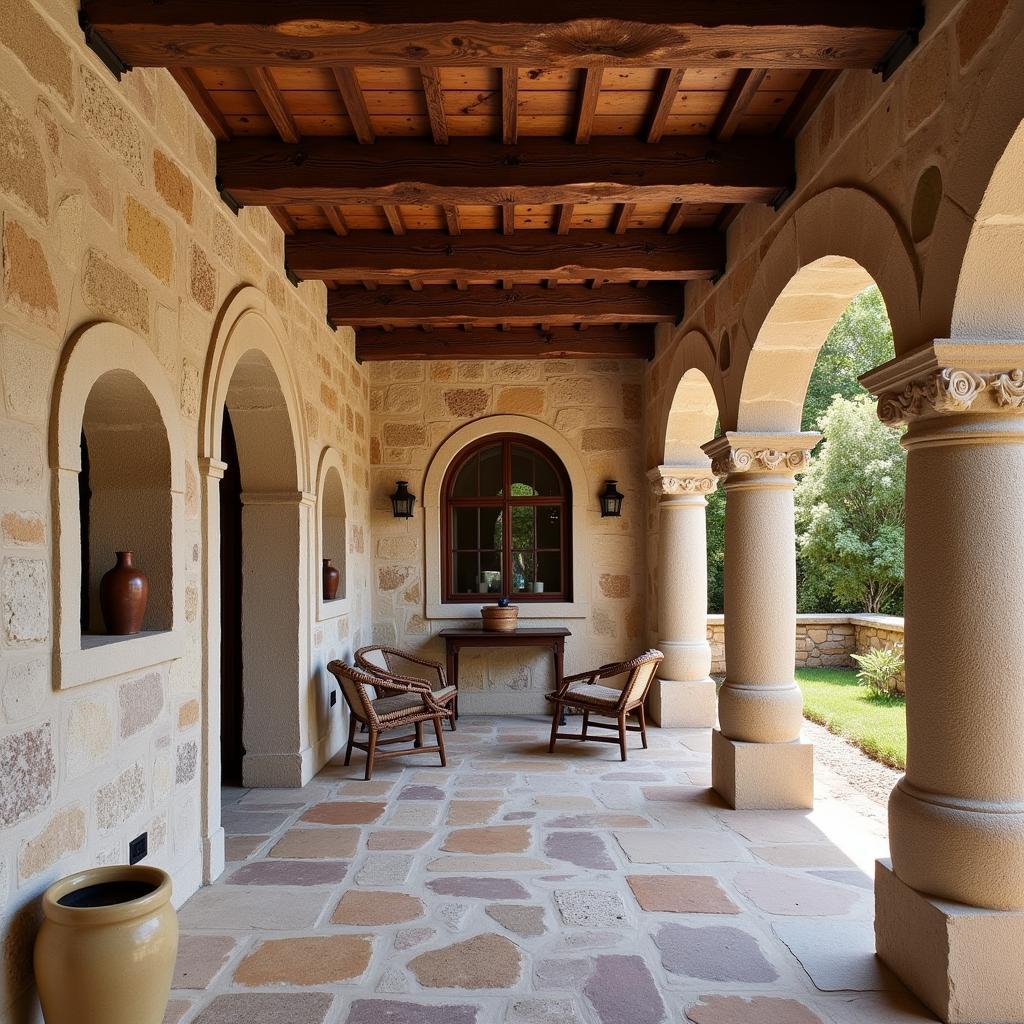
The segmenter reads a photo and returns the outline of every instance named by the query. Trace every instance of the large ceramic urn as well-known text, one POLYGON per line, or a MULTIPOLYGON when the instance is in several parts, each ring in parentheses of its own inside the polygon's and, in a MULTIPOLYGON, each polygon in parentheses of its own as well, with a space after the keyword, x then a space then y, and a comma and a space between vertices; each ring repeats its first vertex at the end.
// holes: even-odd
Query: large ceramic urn
POLYGON ((323 561, 322 574, 323 600, 328 601, 336 599, 338 593, 340 582, 340 570, 332 565, 332 559, 325 558, 323 561))
POLYGON ((104 575, 100 584, 100 602, 102 614, 107 633, 111 635, 127 635, 138 633, 141 629, 148 599, 148 577, 134 566, 132 552, 119 550, 116 554, 116 565, 104 575))
POLYGON ((44 919, 35 943, 34 962, 37 987, 46 1024, 162 1024, 171 986, 178 945, 177 917, 171 902, 171 876, 155 866, 122 866, 92 868, 56 881, 44 894, 42 904, 44 919))

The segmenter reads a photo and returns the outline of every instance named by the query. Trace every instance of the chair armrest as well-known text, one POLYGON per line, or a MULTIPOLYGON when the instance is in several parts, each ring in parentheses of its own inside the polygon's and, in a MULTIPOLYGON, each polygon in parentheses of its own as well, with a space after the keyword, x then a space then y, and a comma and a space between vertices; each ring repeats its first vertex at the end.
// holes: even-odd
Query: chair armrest
POLYGON ((415 685, 411 682, 406 680, 400 681, 393 677, 375 677, 373 681, 373 685, 376 689, 384 691, 392 691, 400 693, 416 693, 424 697, 429 691, 420 686, 415 685))
POLYGON ((561 689, 565 689, 570 684, 576 682, 584 682, 591 684, 599 677, 600 669, 585 672, 563 677, 563 685, 561 689))
POLYGON ((396 686, 400 685, 403 689, 427 692, 431 692, 430 682, 421 678, 401 676, 379 667, 367 664, 367 672, 373 679, 375 683, 390 683, 396 686))

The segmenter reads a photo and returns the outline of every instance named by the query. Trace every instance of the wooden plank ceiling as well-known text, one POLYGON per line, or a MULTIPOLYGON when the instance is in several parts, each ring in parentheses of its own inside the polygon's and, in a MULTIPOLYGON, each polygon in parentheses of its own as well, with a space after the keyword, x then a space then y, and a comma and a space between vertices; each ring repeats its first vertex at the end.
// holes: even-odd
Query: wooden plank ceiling
POLYGON ((168 66, 217 139, 220 188, 237 203, 267 206, 285 232, 287 268, 300 279, 322 279, 330 290, 328 319, 357 328, 357 355, 360 359, 651 356, 655 324, 679 320, 685 280, 715 277, 725 266, 724 229, 745 203, 771 203, 794 186, 793 140, 842 69, 888 69, 916 42, 917 0, 632 2, 553 0, 498 4, 480 1, 353 3, 336 0, 186 0, 85 0, 82 19, 87 35, 113 66, 168 66))

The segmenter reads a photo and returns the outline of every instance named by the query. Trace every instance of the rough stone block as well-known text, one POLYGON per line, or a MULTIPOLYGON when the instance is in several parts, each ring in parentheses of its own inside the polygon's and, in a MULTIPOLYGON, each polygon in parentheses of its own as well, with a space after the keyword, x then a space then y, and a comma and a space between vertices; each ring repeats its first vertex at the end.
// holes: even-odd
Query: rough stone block
POLYGON ((13 662, 9 664, 0 699, 4 714, 9 722, 15 722, 35 716, 41 710, 49 690, 49 684, 47 664, 39 659, 30 661, 13 662))
POLYGON ((143 333, 148 333, 150 321, 148 293, 127 273, 114 265, 99 250, 89 249, 84 265, 82 289, 84 300, 92 310, 143 333))
POLYGON ((115 157, 119 163, 140 183, 144 180, 141 136, 136 117, 116 99, 101 77, 89 69, 83 68, 80 95, 80 114, 82 122, 91 130, 101 144, 103 149, 115 157))
POLYGON ((0 609, 3 619, 4 636, 9 643, 17 645, 42 643, 49 637, 48 575, 46 563, 41 559, 7 558, 0 569, 0 592, 3 601, 0 609))
POLYGON ((151 274, 166 284, 170 284, 174 269, 174 243, 172 234, 167 224, 130 194, 125 197, 123 212, 126 251, 133 254, 151 274))
POLYGON ((191 224, 193 215, 193 186, 190 178, 174 161, 158 149, 154 149, 153 157, 154 182, 157 190, 171 208, 177 211, 187 223, 191 224))
POLYGON ((5 783, 0 789, 0 826, 8 827, 36 813, 49 803, 56 774, 50 724, 45 724, 36 728, 0 738, 0 776, 5 783))
POLYGON ((118 691, 120 714, 120 737, 125 739, 140 732, 155 722, 163 709, 164 701, 162 680, 159 672, 150 672, 143 676, 121 684, 118 691))
POLYGON ((745 743, 725 738, 718 729, 712 732, 712 787, 733 807, 739 809, 809 808, 813 806, 813 745, 797 741, 790 743, 745 743))
POLYGON ((84 699, 74 703, 68 711, 64 729, 64 763, 66 776, 74 778, 106 763, 112 748, 113 728, 109 707, 102 700, 84 699))
POLYGON ((545 393, 543 387, 515 386, 498 389, 495 408, 497 412, 536 416, 540 416, 544 413, 545 393))
POLYGON ((96 821, 101 832, 108 832, 125 822, 144 807, 146 792, 145 773, 141 763, 136 763, 119 774, 116 778, 99 789, 95 797, 96 821))
POLYGON ((69 47, 29 3, 16 3, 5 6, 4 15, 0 22, 0 45, 14 53, 21 61, 35 80, 52 91, 69 110, 72 106, 74 87, 74 63, 69 47))
POLYGON ((23 882, 48 870, 63 857, 84 847, 87 839, 87 817, 85 809, 79 805, 74 805, 57 813, 39 834, 24 844, 19 855, 19 877, 23 882))
POLYGON ((204 310, 212 312, 215 306, 217 297, 217 272, 202 247, 194 243, 190 246, 189 269, 189 286, 191 297, 204 310))
POLYGON ((59 300, 48 261, 42 245, 16 221, 8 218, 4 224, 3 245, 3 296, 9 307, 54 331, 59 328, 59 300))
POLYGON ((715 681, 711 677, 696 681, 682 681, 655 679, 649 695, 648 710, 654 722, 663 728, 713 728, 717 720, 717 693, 715 681))
POLYGON ((446 390, 443 394, 445 405, 450 415, 461 418, 468 418, 481 415, 487 411, 490 397, 489 391, 481 388, 470 388, 468 389, 456 389, 446 390))
POLYGON ((0 94, 0 137, 5 140, 4 159, 0 161, 0 191, 12 196, 45 223, 48 216, 49 206, 47 183, 47 171, 42 151, 31 123, 4 96, 0 94))
POLYGON ((178 745, 176 753, 176 762, 175 781, 177 785, 184 785, 192 781, 196 776, 198 764, 198 745, 194 740, 178 745))
POLYGON ((0 520, 0 533, 5 544, 12 546, 21 546, 40 547, 45 544, 46 536, 45 522, 39 514, 31 512, 9 512, 4 514, 0 520))

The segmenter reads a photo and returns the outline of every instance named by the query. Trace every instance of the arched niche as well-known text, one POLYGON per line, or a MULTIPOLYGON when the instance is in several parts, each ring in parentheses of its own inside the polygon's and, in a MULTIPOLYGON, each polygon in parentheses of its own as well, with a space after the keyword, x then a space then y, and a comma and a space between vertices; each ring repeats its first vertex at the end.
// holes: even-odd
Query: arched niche
POLYGON ((331 559, 333 566, 339 570, 340 579, 337 597, 329 601, 324 599, 322 583, 318 578, 318 617, 320 621, 339 617, 349 611, 347 508, 344 481, 345 470, 341 454, 334 448, 325 448, 318 464, 316 493, 317 499, 317 567, 321 567, 325 558, 331 559))
POLYGON ((704 370, 692 366, 684 372, 675 389, 669 411, 665 433, 663 461, 665 465, 705 467, 711 462, 699 446, 713 438, 718 417, 718 404, 712 384, 704 370))
POLYGON ((163 370, 145 341, 123 326, 101 322, 74 334, 64 350, 54 387, 50 439, 51 467, 55 476, 54 499, 55 530, 54 605, 56 619, 55 676, 63 689, 173 660, 182 653, 177 618, 183 587, 180 577, 183 522, 184 462, 175 397, 163 370), (99 607, 99 583, 120 550, 132 550, 135 563, 149 578, 149 599, 141 633, 128 636, 106 636, 99 607), (88 487, 82 486, 83 452, 87 452, 88 487))
POLYGON ((480 604, 444 602, 442 587, 442 489, 448 469, 466 447, 490 435, 526 435, 546 446, 557 456, 568 475, 572 494, 572 600, 564 602, 539 603, 523 609, 522 615, 531 619, 550 618, 585 618, 589 613, 590 575, 589 536, 598 525, 599 513, 597 498, 598 485, 590 482, 579 454, 562 434, 546 423, 529 417, 509 414, 483 417, 460 427, 442 443, 431 459, 424 480, 422 501, 423 515, 427 617, 442 619, 470 619, 479 617, 480 604))

